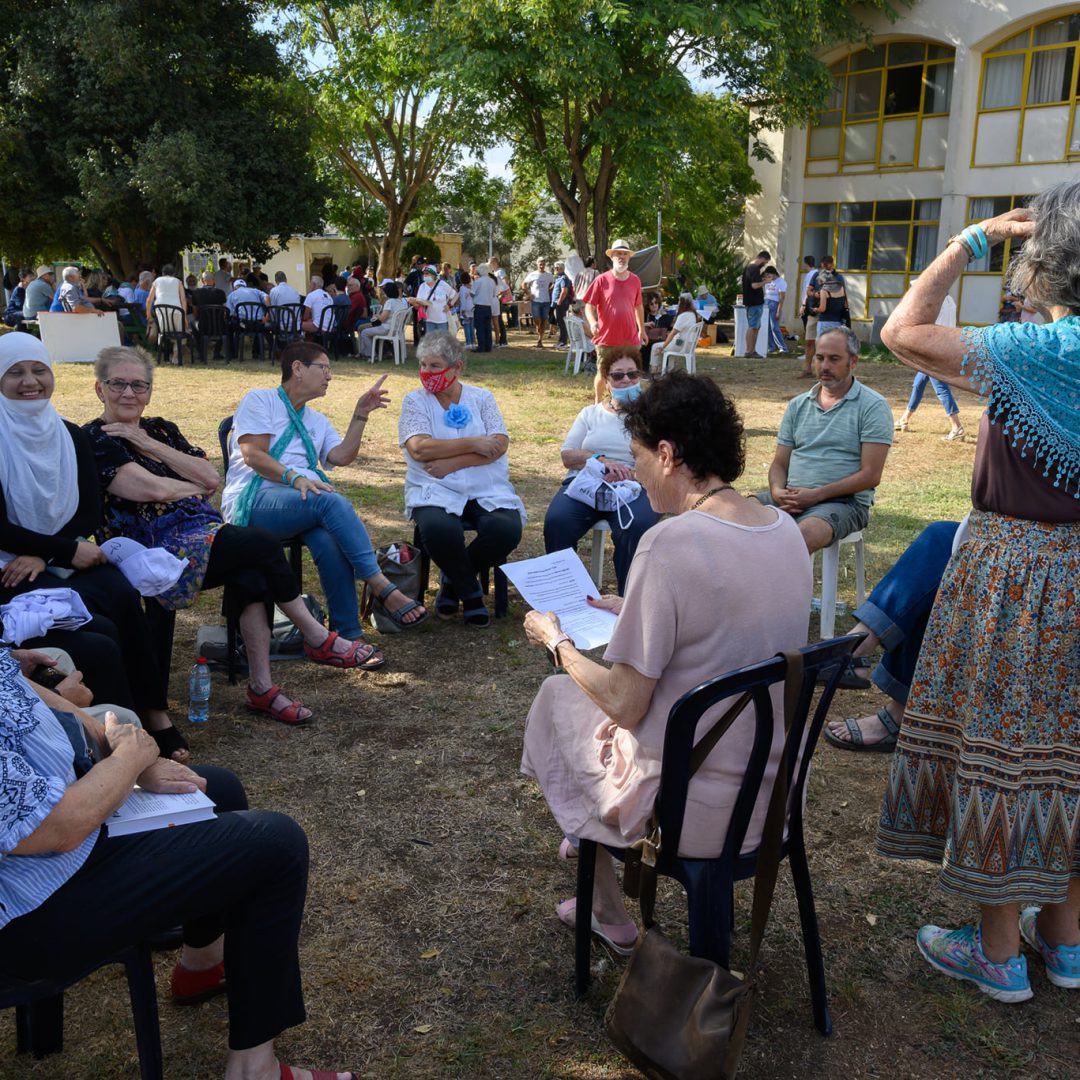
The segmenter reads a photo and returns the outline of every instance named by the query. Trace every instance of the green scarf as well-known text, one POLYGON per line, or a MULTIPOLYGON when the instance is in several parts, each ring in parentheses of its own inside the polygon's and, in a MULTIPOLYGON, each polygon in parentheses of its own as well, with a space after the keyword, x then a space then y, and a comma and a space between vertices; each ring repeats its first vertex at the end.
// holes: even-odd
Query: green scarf
MULTIPOLYGON (((279 386, 277 392, 285 406, 290 424, 269 449, 270 456, 279 462, 286 449, 295 437, 299 437, 305 449, 308 465, 322 481, 329 483, 328 479, 319 467, 318 457, 310 436, 301 419, 305 406, 301 406, 300 410, 295 409, 283 388, 279 386)), ((248 525, 256 493, 265 480, 261 475, 253 474, 246 484, 237 501, 231 524, 242 526, 248 525)))

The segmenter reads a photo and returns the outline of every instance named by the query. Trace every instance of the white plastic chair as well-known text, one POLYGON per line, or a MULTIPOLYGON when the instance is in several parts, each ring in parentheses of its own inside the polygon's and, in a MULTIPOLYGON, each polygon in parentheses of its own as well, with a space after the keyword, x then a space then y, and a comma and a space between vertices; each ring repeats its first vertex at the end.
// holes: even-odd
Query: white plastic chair
POLYGON ((821 550, 822 559, 821 570, 822 581, 820 623, 822 640, 827 640, 833 637, 835 628, 836 608, 840 550, 842 546, 853 546, 855 550, 856 588, 856 606, 861 605, 865 598, 865 576, 863 531, 857 531, 821 550))
POLYGON ((369 362, 373 364, 375 360, 376 345, 379 345, 379 355, 380 361, 384 354, 383 346, 388 342, 392 343, 394 365, 403 364, 406 358, 405 325, 411 309, 405 306, 392 312, 389 322, 389 332, 371 338, 371 351, 369 362))
POLYGON ((583 320, 571 314, 566 314, 565 321, 568 329, 569 345, 566 362, 564 369, 564 374, 570 370, 571 361, 573 364, 573 371, 575 375, 579 373, 583 362, 587 360, 591 353, 588 340, 585 333, 583 320))
POLYGON ((666 373, 669 357, 682 357, 687 373, 694 374, 696 365, 696 347, 703 333, 704 321, 696 322, 692 332, 678 335, 669 346, 663 349, 661 363, 661 375, 666 373))
POLYGON ((592 534, 591 569, 591 575, 598 590, 602 590, 604 565, 604 534, 611 531, 609 523, 604 519, 600 519, 594 527, 592 534))

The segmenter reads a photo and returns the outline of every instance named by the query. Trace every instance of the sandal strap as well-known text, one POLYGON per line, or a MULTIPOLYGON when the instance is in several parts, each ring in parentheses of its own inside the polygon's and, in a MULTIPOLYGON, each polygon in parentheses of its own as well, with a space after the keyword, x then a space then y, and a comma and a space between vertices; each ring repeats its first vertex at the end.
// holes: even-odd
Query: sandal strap
MULTIPOLYGON (((324 659, 336 654, 333 647, 340 636, 337 631, 328 631, 328 635, 320 645, 316 647, 308 646, 308 656, 317 659, 324 659)), ((343 656, 348 654, 339 654, 343 656)))
POLYGON ((283 694, 279 685, 273 685, 264 693, 260 694, 254 691, 250 684, 247 686, 247 695, 249 702, 254 705, 268 709, 277 696, 283 694))
POLYGON ((376 594, 376 599, 382 602, 394 591, 398 591, 398 586, 390 581, 380 592, 376 594))
POLYGON ((899 736, 900 726, 892 717, 889 713, 886 707, 882 706, 877 712, 877 717, 888 732, 891 737, 899 736))
POLYGON ((863 734, 856 718, 845 718, 843 722, 850 736, 850 740, 853 745, 863 745, 864 741, 863 734))

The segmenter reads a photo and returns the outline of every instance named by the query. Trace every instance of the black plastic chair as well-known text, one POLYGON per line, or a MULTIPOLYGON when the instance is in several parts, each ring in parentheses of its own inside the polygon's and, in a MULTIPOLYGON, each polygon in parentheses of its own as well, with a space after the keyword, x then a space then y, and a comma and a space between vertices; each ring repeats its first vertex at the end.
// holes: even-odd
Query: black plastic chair
MULTIPOLYGON (((239 654, 238 647, 239 627, 238 614, 229 602, 226 585, 226 593, 222 601, 222 613, 226 620, 227 648, 227 675, 230 686, 236 684, 239 665, 239 654)), ((303 546, 303 537, 298 535, 280 541, 302 592, 303 546)), ((228 468, 229 458, 229 438, 232 428, 233 416, 229 415, 220 422, 218 430, 219 443, 226 472, 228 468)), ((272 608, 268 613, 268 621, 272 622, 272 608)))
MULTIPOLYGON (((690 953, 728 967, 734 912, 733 883, 755 877, 758 853, 740 854, 762 782, 771 747, 775 722, 770 687, 784 681, 787 663, 780 654, 764 662, 724 674, 691 690, 672 706, 666 727, 657 810, 663 844, 657 856, 657 874, 678 879, 687 893, 690 953), (745 693, 751 694, 755 712, 755 738, 719 857, 711 859, 677 857, 686 807, 690 762, 698 723, 709 708, 745 693)), ((811 759, 847 657, 864 635, 858 634, 813 644, 803 649, 804 669, 796 716, 790 718, 789 753, 785 761, 789 784, 787 835, 782 852, 789 860, 800 914, 815 1028, 823 1035, 831 1034, 832 1022, 828 1007, 824 964, 803 832, 803 798, 811 759), (819 676, 824 680, 809 723, 819 676)), ((592 912, 596 841, 580 840, 577 882, 577 912, 592 912)), ((578 997, 584 996, 589 982, 591 919, 577 918, 575 938, 575 980, 578 997)), ((617 858, 625 853, 612 850, 617 858)), ((722 751, 724 738, 717 745, 722 751)))
MULTIPOLYGON (((238 302, 236 306, 236 320, 235 329, 237 357, 241 363, 244 359, 244 341, 250 337, 257 345, 260 357, 267 355, 266 351, 270 340, 270 327, 264 319, 268 311, 266 305, 258 302, 238 302)), ((255 354, 255 347, 253 347, 253 357, 255 354)))
MULTIPOLYGON (((505 617, 508 612, 508 581, 502 570, 497 566, 493 568, 482 568, 479 573, 479 581, 484 594, 488 595, 490 584, 489 570, 494 569, 494 617, 498 618, 505 617)), ((419 599, 423 604, 429 585, 432 559, 423 544, 419 527, 414 525, 413 545, 420 551, 422 593, 419 599)))
POLYGON ((272 305, 269 310, 270 318, 270 363, 274 362, 279 344, 285 346, 303 338, 302 326, 303 312, 303 304, 288 304, 286 305, 272 305))
POLYGON ((318 324, 319 330, 313 337, 320 343, 329 356, 338 360, 342 336, 342 325, 350 307, 343 304, 331 304, 324 308, 320 315, 318 324))
POLYGON ((176 355, 174 363, 180 367, 183 363, 183 345, 187 345, 190 351, 191 363, 195 358, 195 341, 187 323, 187 316, 182 308, 176 305, 154 304, 153 315, 158 329, 156 346, 158 362, 163 362, 168 360, 171 349, 175 349, 176 355))
POLYGON ((231 361, 231 337, 228 308, 223 305, 206 305, 198 308, 197 323, 197 337, 201 358, 204 364, 208 364, 207 346, 211 341, 222 344, 226 364, 231 361))
POLYGON ((142 1080, 163 1080, 163 1065, 154 972, 149 944, 140 944, 63 978, 24 981, 0 974, 0 1009, 16 1008, 17 1053, 29 1052, 37 1059, 62 1051, 64 991, 106 964, 121 963, 126 969, 142 1080))

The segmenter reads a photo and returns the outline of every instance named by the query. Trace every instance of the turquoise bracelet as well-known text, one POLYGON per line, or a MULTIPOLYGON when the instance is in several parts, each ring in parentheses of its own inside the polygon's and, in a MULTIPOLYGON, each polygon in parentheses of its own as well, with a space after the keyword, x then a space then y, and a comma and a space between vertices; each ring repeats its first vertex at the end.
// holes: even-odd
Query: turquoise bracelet
POLYGON ((978 225, 970 225, 963 230, 961 234, 968 243, 975 259, 983 259, 989 251, 989 241, 983 229, 978 225))
POLYGON ((287 468, 283 471, 281 479, 282 484, 288 483, 287 477, 289 472, 293 470, 287 468))

